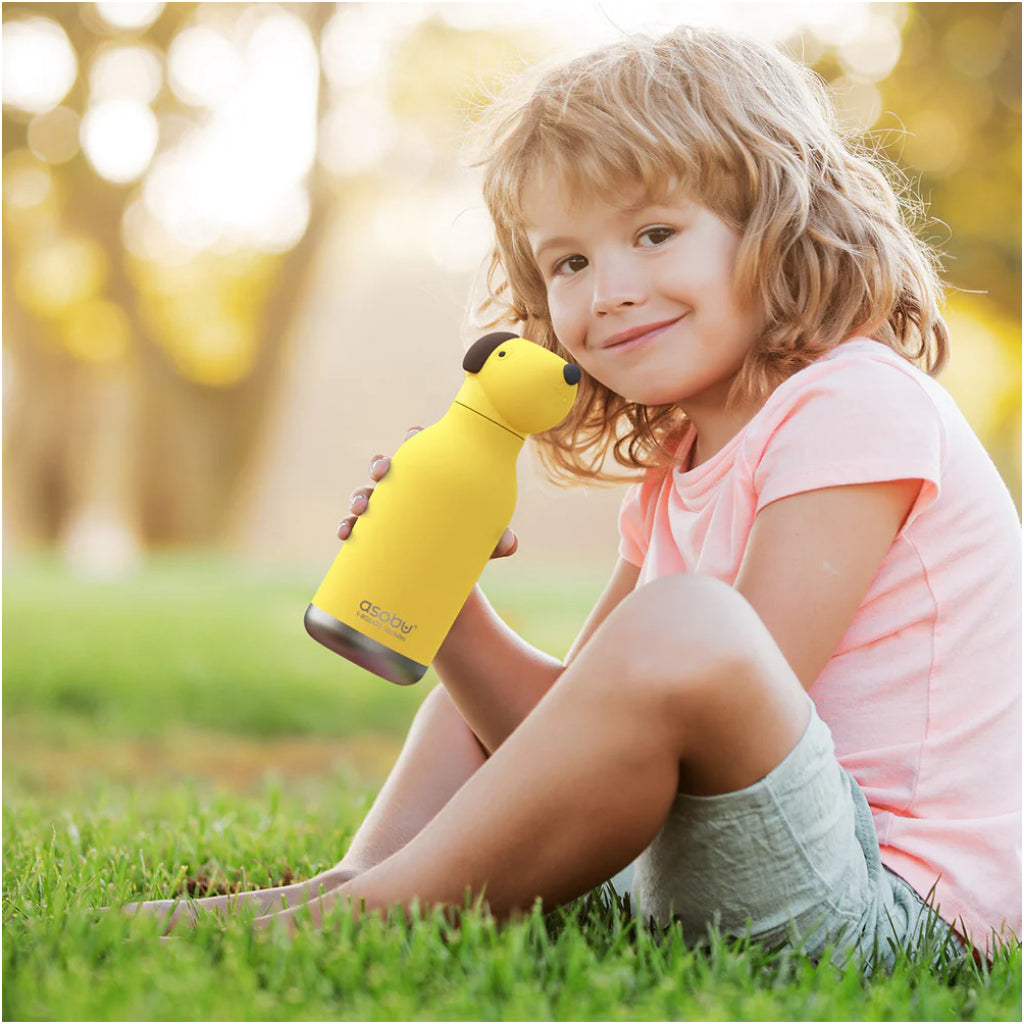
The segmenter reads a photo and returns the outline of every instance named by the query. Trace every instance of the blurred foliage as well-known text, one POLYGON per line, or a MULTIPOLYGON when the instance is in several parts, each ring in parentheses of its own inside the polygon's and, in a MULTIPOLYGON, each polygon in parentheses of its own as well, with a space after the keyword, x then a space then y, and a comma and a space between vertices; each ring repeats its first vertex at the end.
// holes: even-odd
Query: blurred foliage
POLYGON ((481 29, 470 31, 452 28, 436 17, 423 22, 398 48, 391 69, 389 90, 393 105, 407 123, 416 125, 447 141, 453 154, 460 142, 459 133, 474 112, 487 105, 496 89, 512 75, 526 68, 531 62, 526 55, 540 56, 539 44, 513 32, 481 29))
MULTIPOLYGON (((210 112, 181 99, 168 83, 167 54, 175 39, 196 22, 199 7, 212 11, 218 28, 226 32, 245 18, 247 5, 155 4, 160 13, 151 24, 134 27, 105 23, 94 4, 10 4, 2 9, 5 24, 41 18, 60 26, 75 50, 79 73, 58 110, 33 115, 4 105, 4 346, 15 384, 5 398, 5 467, 17 490, 5 509, 5 522, 23 542, 49 542, 66 537, 83 509, 102 504, 118 527, 147 541, 216 541, 276 382, 299 292, 311 266, 332 196, 316 172, 308 177, 309 226, 297 243, 282 253, 223 246, 193 252, 170 249, 166 259, 146 258, 127 239, 145 229, 132 222, 147 180, 123 182, 102 176, 72 136, 96 104, 96 68, 111 53, 130 50, 159 54, 162 81, 151 102, 165 149, 205 126, 210 112), (62 115, 73 142, 62 146, 53 113, 62 115), (120 409, 120 420, 108 423, 113 409, 120 409)), ((291 4, 291 13, 305 18, 314 37, 332 10, 329 5, 291 4)))
MULTIPOLYGON (((947 289, 946 320, 951 332, 951 363, 941 378, 985 444, 1021 509, 1021 5, 1016 3, 923 3, 873 6, 900 9, 902 45, 897 64, 885 78, 873 84, 879 96, 865 139, 899 167, 906 180, 893 181, 899 191, 909 187, 906 198, 912 221, 939 256, 947 289)), ((817 71, 837 88, 840 109, 859 83, 843 64, 839 47, 824 47, 813 63, 817 71)), ((790 47, 799 55, 804 44, 790 47)))
MULTIPOLYGON (((881 95, 881 110, 869 133, 888 158, 904 169, 934 220, 923 233, 943 254, 946 279, 953 288, 986 293, 997 307, 1012 315, 1020 312, 1021 298, 1021 5, 1014 3, 929 3, 906 5, 900 59, 891 73, 876 85, 881 95)), ((815 67, 832 82, 844 72, 834 49, 823 54, 815 67)))
MULTIPOLYGON (((127 26, 104 20, 96 4, 8 3, 2 10, 5 27, 41 18, 66 36, 78 64, 73 84, 54 109, 31 111, 4 104, 3 165, 6 525, 13 544, 67 542, 86 511, 99 505, 141 544, 222 541, 241 477, 265 428, 317 256, 335 213, 370 204, 407 176, 426 175, 440 185, 451 174, 467 119, 512 72, 549 51, 543 32, 467 26, 411 5, 315 4, 140 4, 156 15, 127 26), (221 80, 257 43, 261 25, 273 17, 304 26, 306 63, 318 53, 315 123, 320 149, 291 201, 304 228, 285 242, 267 246, 212 239, 190 251, 167 244, 142 202, 162 186, 143 170, 125 182, 101 176, 78 142, 100 95, 97 67, 131 50, 135 89, 156 76, 145 105, 159 131, 152 165, 211 125, 212 107, 173 84, 182 38, 204 33, 206 87, 221 80)), ((791 47, 837 85, 840 103, 905 173, 926 204, 925 234, 943 254, 956 330, 948 385, 965 407, 1015 494, 1019 492, 1020 342, 1020 4, 872 4, 869 16, 882 36, 857 43, 804 33, 791 47), (969 389, 992 388, 979 400, 969 389)), ((268 116, 265 131, 282 131, 268 116)))

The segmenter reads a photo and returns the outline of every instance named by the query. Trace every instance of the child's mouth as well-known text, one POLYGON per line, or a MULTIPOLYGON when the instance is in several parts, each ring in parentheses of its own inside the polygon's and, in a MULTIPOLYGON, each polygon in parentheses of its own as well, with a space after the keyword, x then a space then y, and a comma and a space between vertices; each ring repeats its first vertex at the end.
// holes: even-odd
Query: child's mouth
POLYGON ((632 351, 660 337, 663 333, 683 319, 686 314, 680 316, 670 320, 650 325, 640 333, 628 335, 620 341, 615 341, 613 337, 610 343, 605 344, 602 348, 603 351, 622 353, 632 351))

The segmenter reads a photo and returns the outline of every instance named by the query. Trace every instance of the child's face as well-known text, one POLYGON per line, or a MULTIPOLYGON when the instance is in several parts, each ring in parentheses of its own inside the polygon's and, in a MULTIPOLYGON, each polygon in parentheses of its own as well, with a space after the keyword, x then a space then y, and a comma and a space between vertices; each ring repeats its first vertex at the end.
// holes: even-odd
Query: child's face
POLYGON ((708 209, 680 196, 630 209, 631 195, 624 194, 622 207, 594 198, 570 204, 554 184, 538 176, 526 190, 527 235, 545 283, 554 333, 576 362, 593 377, 628 400, 648 405, 678 404, 688 413, 723 407, 730 384, 758 335, 758 314, 740 302, 733 283, 739 234, 708 209))

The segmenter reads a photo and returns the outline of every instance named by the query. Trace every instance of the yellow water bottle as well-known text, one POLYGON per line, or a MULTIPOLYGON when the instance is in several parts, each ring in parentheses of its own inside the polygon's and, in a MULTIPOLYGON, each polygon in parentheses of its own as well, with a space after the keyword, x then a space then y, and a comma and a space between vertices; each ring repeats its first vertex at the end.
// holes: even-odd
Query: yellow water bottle
POLYGON ((469 348, 462 363, 467 378, 443 418, 405 441, 393 456, 390 467, 308 606, 304 621, 310 635, 336 653, 393 683, 414 684, 426 672, 512 517, 516 500, 516 461, 528 435, 553 428, 570 412, 582 371, 541 346, 506 331, 484 335, 469 348))

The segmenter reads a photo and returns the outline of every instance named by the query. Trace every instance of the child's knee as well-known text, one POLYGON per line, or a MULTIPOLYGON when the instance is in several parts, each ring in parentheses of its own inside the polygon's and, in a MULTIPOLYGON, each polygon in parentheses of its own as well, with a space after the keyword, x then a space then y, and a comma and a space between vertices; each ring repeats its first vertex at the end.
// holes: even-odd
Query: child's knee
POLYGON ((677 739, 692 747, 701 737, 730 735, 761 722, 768 730, 775 719, 787 724, 805 715, 806 694, 765 627, 746 600, 727 584, 701 577, 675 576, 661 579, 638 590, 622 602, 593 639, 595 675, 639 712, 644 708, 677 739))
POLYGON ((681 574, 662 578, 644 586, 625 599, 608 620, 608 645, 623 654, 628 675, 635 685, 664 684, 676 687, 706 683, 713 686, 717 680, 756 678, 765 654, 766 630, 753 609, 735 589, 713 578, 681 574))

